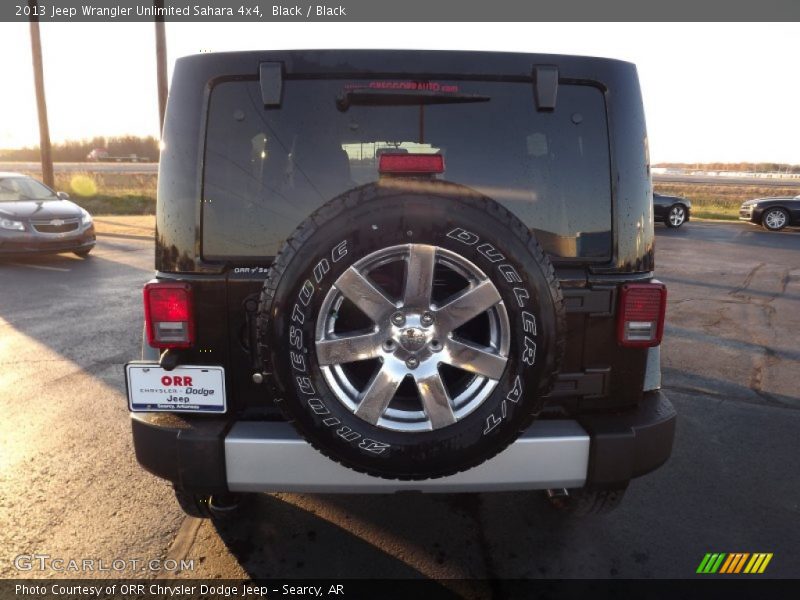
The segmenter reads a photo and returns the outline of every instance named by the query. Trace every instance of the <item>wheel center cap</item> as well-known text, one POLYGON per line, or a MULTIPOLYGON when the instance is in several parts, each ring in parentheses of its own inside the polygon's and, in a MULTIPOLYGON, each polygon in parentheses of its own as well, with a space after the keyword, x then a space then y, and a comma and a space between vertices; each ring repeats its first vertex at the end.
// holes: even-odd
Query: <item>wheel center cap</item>
POLYGON ((432 336, 432 332, 424 330, 420 328, 412 327, 408 327, 400 330, 397 342, 406 350, 410 352, 416 352, 423 348, 430 340, 432 336))

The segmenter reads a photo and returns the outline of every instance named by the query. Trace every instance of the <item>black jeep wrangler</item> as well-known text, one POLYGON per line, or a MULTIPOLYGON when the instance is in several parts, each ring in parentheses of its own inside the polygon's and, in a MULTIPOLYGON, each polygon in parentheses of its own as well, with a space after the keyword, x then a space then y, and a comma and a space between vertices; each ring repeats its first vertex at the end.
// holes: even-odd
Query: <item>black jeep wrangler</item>
POLYGON ((164 128, 158 187, 155 278, 144 286, 145 336, 142 359, 125 367, 136 455, 146 470, 173 482, 180 505, 192 515, 212 515, 233 508, 242 492, 347 492, 545 490, 555 506, 577 513, 609 510, 618 503, 630 480, 662 465, 671 452, 676 412, 660 390, 659 356, 667 291, 653 276, 653 208, 645 123, 635 66, 615 60, 535 54, 395 51, 296 51, 207 54, 180 59, 176 64, 164 128))

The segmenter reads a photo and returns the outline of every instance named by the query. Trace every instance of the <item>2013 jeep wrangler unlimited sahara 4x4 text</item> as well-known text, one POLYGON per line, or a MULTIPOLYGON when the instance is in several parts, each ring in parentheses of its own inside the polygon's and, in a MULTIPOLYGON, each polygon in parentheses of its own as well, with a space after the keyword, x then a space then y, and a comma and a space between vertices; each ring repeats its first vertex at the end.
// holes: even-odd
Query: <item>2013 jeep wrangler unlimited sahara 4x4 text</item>
POLYGON ((344 492, 546 490, 555 506, 578 513, 608 510, 617 504, 630 480, 661 466, 671 453, 676 413, 660 389, 659 353, 666 298, 665 286, 653 280, 653 211, 645 123, 635 66, 614 60, 535 54, 393 51, 296 51, 207 54, 177 60, 168 103, 159 171, 155 279, 146 284, 143 358, 125 366, 136 456, 145 469, 173 482, 179 502, 191 515, 211 515, 235 506, 234 494, 271 491, 344 492))

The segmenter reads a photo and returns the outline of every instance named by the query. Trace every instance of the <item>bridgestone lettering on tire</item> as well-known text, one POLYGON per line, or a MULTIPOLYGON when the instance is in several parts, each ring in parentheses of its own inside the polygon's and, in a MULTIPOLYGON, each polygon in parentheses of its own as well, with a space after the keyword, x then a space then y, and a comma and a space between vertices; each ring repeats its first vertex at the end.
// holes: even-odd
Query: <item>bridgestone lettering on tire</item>
POLYGON ((464 187, 443 183, 412 180, 360 187, 326 204, 302 223, 280 250, 262 291, 258 324, 261 356, 283 398, 279 405, 301 434, 322 453, 350 468, 384 478, 423 479, 451 474, 478 465, 506 448, 534 419, 557 373, 564 345, 564 308, 553 269, 528 229, 499 204, 464 187))

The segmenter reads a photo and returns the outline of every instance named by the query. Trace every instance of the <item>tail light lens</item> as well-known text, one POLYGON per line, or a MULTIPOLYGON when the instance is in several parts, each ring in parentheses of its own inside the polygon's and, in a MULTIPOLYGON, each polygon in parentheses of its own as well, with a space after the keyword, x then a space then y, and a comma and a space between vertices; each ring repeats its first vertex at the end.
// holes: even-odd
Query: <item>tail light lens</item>
POLYGON ((149 346, 157 348, 184 348, 192 346, 194 342, 194 324, 192 291, 190 285, 181 283, 153 282, 145 285, 144 290, 144 300, 145 322, 149 346))
POLYGON ((627 347, 650 347, 659 345, 662 341, 666 304, 666 286, 658 281, 650 283, 633 283, 625 284, 621 287, 618 318, 618 341, 620 345, 627 347))
POLYGON ((444 157, 440 154, 387 153, 380 155, 379 164, 379 172, 382 174, 404 174, 408 175, 419 174, 436 174, 444 172, 444 157))

